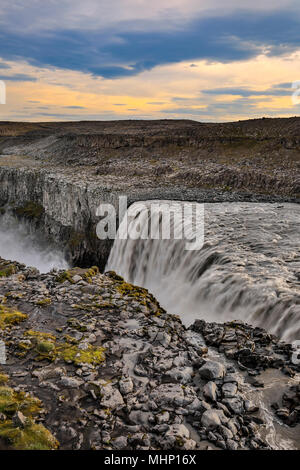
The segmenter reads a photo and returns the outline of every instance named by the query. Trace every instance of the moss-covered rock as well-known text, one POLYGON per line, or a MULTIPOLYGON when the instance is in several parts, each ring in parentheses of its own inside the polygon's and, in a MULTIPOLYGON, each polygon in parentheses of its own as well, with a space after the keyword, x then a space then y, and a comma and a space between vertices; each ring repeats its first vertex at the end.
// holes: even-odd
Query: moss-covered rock
POLYGON ((18 216, 23 217, 30 219, 37 219, 41 218, 44 212, 44 208, 43 206, 32 201, 28 201, 22 206, 15 208, 15 212, 18 216))
POLYGON ((38 301, 37 304, 37 305, 41 306, 45 306, 50 305, 52 301, 51 300, 50 298, 45 298, 43 299, 38 301))
POLYGON ((57 439, 52 435, 50 431, 45 428, 42 424, 38 424, 31 421, 28 422, 24 429, 15 428, 10 420, 9 420, 0 425, 0 439, 10 448, 17 450, 56 450, 59 446, 57 439))
POLYGON ((56 278, 56 282, 62 283, 66 281, 70 282, 72 284, 75 282, 73 278, 76 276, 80 276, 83 280, 90 281, 91 281, 92 277, 96 276, 99 272, 99 268, 97 266, 93 266, 93 267, 85 269, 76 267, 65 271, 60 272, 56 278))
POLYGON ((147 289, 125 282, 123 278, 115 273, 114 271, 110 271, 105 274, 116 282, 115 288, 122 296, 131 297, 138 301, 142 305, 148 307, 153 312, 155 316, 158 316, 165 312, 161 307, 157 300, 154 297, 147 289))
POLYGON ((75 340, 69 336, 65 336, 65 342, 59 342, 55 336, 47 333, 30 330, 24 333, 25 338, 30 338, 32 345, 29 349, 35 354, 37 360, 41 360, 46 359, 52 362, 57 359, 61 359, 69 363, 77 365, 84 363, 95 365, 99 365, 105 361, 105 348, 99 347, 95 347, 89 344, 87 345, 86 349, 81 349, 75 340))
POLYGON ((20 411, 26 416, 30 416, 29 417, 37 415, 42 409, 40 400, 22 391, 16 391, 12 388, 6 385, 2 385, 0 388, 0 412, 5 414, 7 417, 12 416, 15 412, 20 411))
POLYGON ((2 259, 0 257, 0 277, 8 277, 12 275, 17 273, 19 269, 18 268, 16 264, 2 259))
POLYGON ((7 375, 3 373, 0 372, 0 385, 2 385, 8 382, 8 378, 9 379, 7 375))
POLYGON ((41 424, 36 424, 33 418, 42 412, 42 404, 40 400, 24 392, 16 391, 12 388, 7 386, 0 386, 0 411, 3 415, 6 418, 0 422, 0 442, 9 449, 22 450, 53 450, 58 448, 59 444, 55 437, 41 424), (13 418, 16 412, 21 412, 25 418, 23 427, 19 427, 13 418))
POLYGON ((21 322, 27 319, 27 315, 17 310, 12 309, 3 305, 0 305, 0 329, 4 330, 2 329, 8 328, 21 322))
POLYGON ((38 352, 44 354, 48 354, 53 351, 54 351, 55 347, 53 343, 49 341, 39 341, 36 348, 38 352))

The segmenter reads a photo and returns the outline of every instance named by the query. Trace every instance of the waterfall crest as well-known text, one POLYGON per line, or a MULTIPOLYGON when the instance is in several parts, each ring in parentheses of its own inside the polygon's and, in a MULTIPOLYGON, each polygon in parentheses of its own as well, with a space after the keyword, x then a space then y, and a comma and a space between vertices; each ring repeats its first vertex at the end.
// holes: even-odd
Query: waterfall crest
MULTIPOLYGON (((204 244, 201 250, 186 251, 184 240, 138 239, 124 239, 124 228, 121 222, 107 265, 107 270, 114 270, 128 281, 147 288, 152 292, 168 312, 180 315, 185 324, 189 325, 197 318, 221 322, 237 319, 262 327, 288 341, 300 339, 300 255, 299 251, 300 227, 300 206, 292 204, 219 203, 221 204, 205 204, 205 217, 204 244)), ((152 215, 145 207, 139 222, 143 225, 152 215)), ((129 232, 137 230, 136 221, 129 228, 129 232)), ((162 201, 172 205, 175 201, 162 201)))

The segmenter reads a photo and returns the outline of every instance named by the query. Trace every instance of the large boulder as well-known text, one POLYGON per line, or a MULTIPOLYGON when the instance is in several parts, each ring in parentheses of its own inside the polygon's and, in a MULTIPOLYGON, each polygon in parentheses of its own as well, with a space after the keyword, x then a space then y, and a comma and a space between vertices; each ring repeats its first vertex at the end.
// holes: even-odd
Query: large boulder
POLYGON ((226 372, 225 367, 223 364, 215 361, 207 361, 199 370, 199 371, 201 378, 209 380, 217 380, 223 378, 226 372))

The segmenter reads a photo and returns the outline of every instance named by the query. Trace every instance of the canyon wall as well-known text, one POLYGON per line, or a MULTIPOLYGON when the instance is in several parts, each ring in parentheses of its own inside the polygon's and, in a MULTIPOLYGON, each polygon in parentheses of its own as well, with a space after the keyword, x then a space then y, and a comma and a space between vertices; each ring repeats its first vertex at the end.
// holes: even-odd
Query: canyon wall
POLYGON ((0 168, 0 204, 3 210, 12 211, 16 216, 26 220, 35 229, 40 231, 42 235, 65 249, 67 259, 73 264, 84 265, 97 264, 103 269, 109 252, 111 241, 99 241, 96 236, 96 225, 99 220, 95 215, 99 202, 113 202, 113 196, 96 188, 89 188, 84 184, 74 184, 66 179, 53 174, 31 169, 7 168, 0 168))

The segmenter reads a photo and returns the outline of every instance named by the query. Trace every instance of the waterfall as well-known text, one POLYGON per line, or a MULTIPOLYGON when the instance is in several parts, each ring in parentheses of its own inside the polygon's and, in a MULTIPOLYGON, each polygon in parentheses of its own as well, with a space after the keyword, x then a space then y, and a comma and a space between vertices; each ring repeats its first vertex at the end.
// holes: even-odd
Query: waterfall
MULTIPOLYGON (((134 232, 136 238, 137 224, 143 226, 152 222, 153 215, 149 209, 152 201, 147 201, 137 218, 128 227, 129 238, 124 239, 124 226, 122 221, 107 264, 106 270, 114 270, 128 281, 147 288, 154 294, 164 308, 170 313, 178 314, 187 326, 197 318, 221 322, 238 319, 253 325, 262 327, 285 340, 293 341, 300 338, 300 256, 299 251, 300 217, 300 206, 293 204, 229 203, 205 204, 204 244, 200 250, 187 251, 185 240, 143 239, 130 239, 130 233, 134 232)), ((172 205, 175 201, 163 201, 163 203, 172 205)), ((199 231, 203 229, 203 225, 198 227, 199 231)), ((160 229, 159 223, 155 228, 160 229)), ((131 208, 136 209, 135 204, 131 208)))

